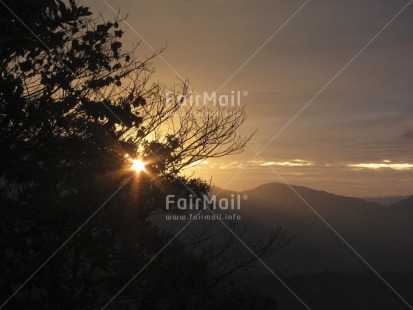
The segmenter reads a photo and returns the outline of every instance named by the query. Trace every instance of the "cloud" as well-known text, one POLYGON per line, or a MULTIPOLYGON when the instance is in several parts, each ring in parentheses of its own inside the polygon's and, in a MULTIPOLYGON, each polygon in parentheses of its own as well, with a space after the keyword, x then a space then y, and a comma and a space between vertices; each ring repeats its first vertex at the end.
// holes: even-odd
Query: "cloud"
POLYGON ((192 168, 196 166, 209 165, 209 162, 205 160, 200 160, 196 161, 183 168, 184 170, 187 169, 192 168))
POLYGON ((198 169, 206 169, 217 168, 221 169, 252 168, 262 168, 271 166, 288 167, 295 167, 314 166, 314 163, 306 160, 296 159, 284 161, 264 161, 260 160, 258 161, 245 161, 241 162, 237 161, 229 162, 200 162, 194 163, 191 167, 196 165, 198 169))
POLYGON ((276 161, 278 162, 270 161, 254 161, 253 163, 259 166, 287 166, 291 167, 300 166, 311 166, 315 165, 311 162, 299 159, 293 159, 295 160, 287 161, 276 161))
POLYGON ((413 164, 411 163, 392 163, 392 162, 388 160, 384 160, 384 161, 377 163, 363 163, 349 164, 347 165, 348 167, 364 169, 372 169, 376 170, 381 169, 404 170, 413 170, 413 164))

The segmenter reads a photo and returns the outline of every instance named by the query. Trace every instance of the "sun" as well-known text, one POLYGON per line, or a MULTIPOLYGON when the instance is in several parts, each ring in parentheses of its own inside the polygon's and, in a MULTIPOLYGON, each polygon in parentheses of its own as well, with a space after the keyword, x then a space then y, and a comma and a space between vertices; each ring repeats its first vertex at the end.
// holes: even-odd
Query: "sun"
POLYGON ((131 169, 135 171, 136 172, 141 172, 145 170, 145 162, 143 162, 143 161, 139 159, 136 159, 132 160, 132 162, 131 169))

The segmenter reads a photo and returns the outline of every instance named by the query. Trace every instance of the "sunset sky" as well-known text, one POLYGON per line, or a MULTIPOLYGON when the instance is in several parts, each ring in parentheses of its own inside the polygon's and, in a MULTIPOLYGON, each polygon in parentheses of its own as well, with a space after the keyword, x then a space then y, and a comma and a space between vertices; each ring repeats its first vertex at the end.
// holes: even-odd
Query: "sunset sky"
POLYGON ((234 1, 221 0, 203 1, 180 0, 176 1, 82 0, 82 4, 102 13, 105 19, 110 19, 115 15, 109 6, 128 16, 129 30, 127 24, 121 27, 127 30, 122 42, 129 43, 142 41, 140 51, 142 56, 151 54, 151 48, 167 47, 166 51, 153 63, 157 69, 156 78, 168 85, 187 78, 198 93, 219 90, 219 94, 228 94, 232 91, 248 92, 248 96, 242 97, 248 117, 240 133, 257 132, 243 153, 202 163, 196 167, 196 175, 208 179, 212 176, 214 185, 235 190, 249 189, 270 181, 281 182, 280 175, 291 184, 307 186, 340 194, 364 197, 413 194, 413 86, 413 4, 401 12, 382 32, 378 33, 409 1, 392 0, 340 1, 336 0, 234 1), (376 34, 377 38, 363 50, 362 49, 376 34), (267 146, 257 158, 254 151, 259 152, 267 146), (348 62, 359 53, 353 62, 348 62))

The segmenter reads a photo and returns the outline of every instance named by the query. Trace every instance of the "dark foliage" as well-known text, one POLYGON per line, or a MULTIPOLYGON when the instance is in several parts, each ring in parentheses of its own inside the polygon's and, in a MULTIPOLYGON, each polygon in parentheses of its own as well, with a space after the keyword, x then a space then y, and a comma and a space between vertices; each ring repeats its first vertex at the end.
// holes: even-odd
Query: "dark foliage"
MULTIPOLYGON (((209 187, 204 181, 179 175, 182 168, 204 158, 222 156, 240 151, 247 140, 236 136, 235 131, 242 122, 244 116, 219 120, 205 118, 199 122, 184 117, 175 132, 164 134, 162 139, 149 139, 150 135, 158 130, 179 107, 165 105, 164 86, 148 81, 153 70, 149 61, 159 52, 142 61, 136 59, 135 50, 124 52, 120 40, 124 32, 119 28, 120 18, 110 22, 94 17, 88 8, 80 6, 71 0, 67 4, 59 0, 17 1, 6 0, 0 7, 0 26, 5 30, 0 39, 0 196, 1 202, 0 231, 0 296, 3 303, 51 255, 59 249, 41 270, 8 302, 5 309, 99 309, 174 236, 170 232, 161 230, 148 219, 151 214, 164 211, 165 195, 171 193, 185 197, 190 194, 203 195, 208 193, 209 187), (130 171, 129 159, 139 155, 148 162, 147 174, 137 175, 130 171), (104 206, 70 241, 59 248, 100 206, 104 206), (105 205, 105 200, 122 186, 121 190, 105 205)), ((229 290, 222 296, 218 285, 213 285, 221 276, 213 271, 207 260, 188 251, 185 244, 175 239, 156 259, 111 305, 115 309, 222 309, 241 303, 252 304, 260 299, 255 295, 242 296, 242 292, 229 290)), ((273 307, 270 301, 260 301, 261 309, 273 307)), ((187 85, 183 85, 181 91, 186 92, 187 85)))

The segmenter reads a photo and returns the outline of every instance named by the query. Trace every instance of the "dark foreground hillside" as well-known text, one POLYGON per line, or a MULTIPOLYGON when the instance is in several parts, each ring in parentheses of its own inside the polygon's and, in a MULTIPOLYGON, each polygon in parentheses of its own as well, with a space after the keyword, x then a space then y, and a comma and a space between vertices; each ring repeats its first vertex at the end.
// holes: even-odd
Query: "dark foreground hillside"
MULTIPOLYGON (((407 310, 410 308, 392 292, 377 276, 372 273, 339 273, 323 272, 325 273, 293 275, 279 275, 312 310, 363 310, 378 309, 407 310)), ((277 279, 270 274, 257 274, 246 277, 245 285, 252 287, 276 298, 279 310, 297 310, 305 308, 277 279)), ((409 304, 413 305, 413 273, 382 273, 383 278, 406 299, 409 304)))

